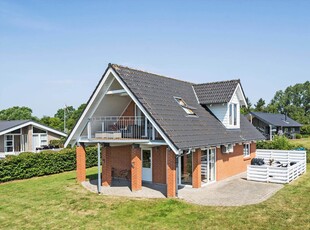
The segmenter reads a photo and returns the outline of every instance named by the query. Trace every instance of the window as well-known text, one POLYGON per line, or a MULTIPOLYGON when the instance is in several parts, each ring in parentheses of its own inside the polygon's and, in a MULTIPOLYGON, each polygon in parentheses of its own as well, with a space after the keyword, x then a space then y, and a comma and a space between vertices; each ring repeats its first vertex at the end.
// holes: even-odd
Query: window
POLYGON ((229 125, 232 125, 233 115, 231 114, 233 114, 232 110, 233 106, 231 103, 229 106, 229 125))
POLYGON ((230 103, 232 104, 229 104, 229 125, 232 126, 237 126, 238 124, 238 105, 234 103, 230 103))
POLYGON ((178 97, 174 97, 175 99, 178 103, 188 115, 195 116, 197 115, 193 112, 193 110, 195 108, 192 108, 189 106, 187 104, 183 99, 178 97))
POLYGON ((244 157, 250 157, 250 145, 251 144, 248 143, 244 144, 244 146, 243 153, 244 157))
POLYGON ((36 127, 33 127, 33 133, 46 133, 46 130, 43 130, 36 127))
POLYGON ((221 146, 222 150, 222 153, 228 154, 234 152, 234 149, 233 144, 226 144, 228 145, 223 145, 221 146))
POLYGON ((17 129, 11 132, 9 133, 14 134, 20 134, 21 133, 21 129, 17 129))
POLYGON ((234 110, 233 108, 234 114, 234 126, 238 125, 237 124, 237 104, 233 104, 233 106, 234 110))
POLYGON ((14 144, 14 140, 13 135, 5 135, 5 152, 14 152, 14 147, 13 149, 14 144))

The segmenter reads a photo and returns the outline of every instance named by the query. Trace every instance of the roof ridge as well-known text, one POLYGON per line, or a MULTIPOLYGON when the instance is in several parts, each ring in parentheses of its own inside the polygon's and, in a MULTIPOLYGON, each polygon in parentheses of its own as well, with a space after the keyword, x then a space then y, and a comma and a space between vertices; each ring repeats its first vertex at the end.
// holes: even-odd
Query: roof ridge
POLYGON ((178 79, 173 77, 170 77, 159 74, 153 72, 149 72, 144 70, 133 68, 130 67, 117 64, 109 63, 109 66, 113 68, 116 66, 116 67, 120 67, 132 70, 141 72, 149 74, 155 75, 159 77, 165 78, 178 81, 185 83, 192 84, 190 85, 195 85, 195 83, 183 80, 178 79))
POLYGON ((238 81, 236 82, 240 83, 240 79, 232 79, 230 80, 216 81, 204 83, 193 84, 196 86, 199 85, 204 85, 215 84, 222 83, 231 82, 238 81))

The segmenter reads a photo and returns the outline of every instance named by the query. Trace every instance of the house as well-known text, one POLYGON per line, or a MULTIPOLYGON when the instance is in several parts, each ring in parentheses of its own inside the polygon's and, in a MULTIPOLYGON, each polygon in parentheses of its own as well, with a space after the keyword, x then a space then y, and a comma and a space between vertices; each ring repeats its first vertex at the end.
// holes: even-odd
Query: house
POLYGON ((98 170, 98 193, 102 185, 111 186, 112 176, 122 176, 129 177, 132 191, 142 189, 142 181, 167 185, 167 197, 173 197, 177 195, 178 185, 196 188, 212 183, 245 171, 247 166, 255 155, 256 147, 256 141, 264 138, 240 112, 240 106, 247 106, 243 90, 239 80, 235 80, 201 84, 196 84, 114 64, 109 64, 88 102, 86 107, 66 141, 65 145, 77 146, 76 150, 77 160, 77 179, 81 182, 86 180, 85 163, 85 145, 92 144, 98 144, 98 159, 102 158, 102 177, 98 170))
POLYGON ((21 152, 34 152, 38 149, 48 145, 51 140, 59 139, 62 137, 67 137, 67 134, 38 123, 30 120, 17 120, 5 121, 1 120, 0 123, 0 153, 7 155, 17 154, 21 152))
POLYGON ((282 135, 283 134, 293 139, 296 133, 300 133, 300 128, 302 125, 289 117, 285 114, 263 113, 265 112, 250 112, 249 117, 249 119, 254 126, 266 137, 266 139, 272 140, 272 137, 276 134, 282 135))

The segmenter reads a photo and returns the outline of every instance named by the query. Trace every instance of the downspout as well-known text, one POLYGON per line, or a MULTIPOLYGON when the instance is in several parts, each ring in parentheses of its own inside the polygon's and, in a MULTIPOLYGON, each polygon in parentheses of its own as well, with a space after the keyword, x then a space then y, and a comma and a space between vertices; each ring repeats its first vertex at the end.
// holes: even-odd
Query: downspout
POLYGON ((179 157, 181 156, 177 155, 176 156, 176 182, 175 180, 176 186, 175 184, 176 188, 176 197, 178 197, 178 185, 179 171, 179 157))
POLYGON ((98 184, 97 183, 98 194, 102 193, 101 192, 101 180, 100 165, 100 143, 97 143, 97 147, 98 159, 98 180, 97 178, 98 184))

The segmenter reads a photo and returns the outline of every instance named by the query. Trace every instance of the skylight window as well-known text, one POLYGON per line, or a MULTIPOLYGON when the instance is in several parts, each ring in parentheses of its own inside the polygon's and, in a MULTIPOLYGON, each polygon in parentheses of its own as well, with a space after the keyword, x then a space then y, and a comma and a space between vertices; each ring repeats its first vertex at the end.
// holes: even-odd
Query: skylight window
POLYGON ((192 109, 194 108, 189 107, 185 101, 181 98, 179 97, 175 97, 175 99, 177 102, 183 109, 187 114, 193 116, 197 116, 193 111, 192 109))

